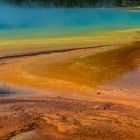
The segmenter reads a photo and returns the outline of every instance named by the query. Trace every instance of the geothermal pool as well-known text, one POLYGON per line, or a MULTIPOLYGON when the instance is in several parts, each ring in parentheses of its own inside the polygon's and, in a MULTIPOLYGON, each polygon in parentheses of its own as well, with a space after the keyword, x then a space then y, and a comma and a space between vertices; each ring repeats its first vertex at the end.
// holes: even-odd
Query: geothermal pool
POLYGON ((136 140, 140 139, 140 11, 121 9, 60 9, 52 8, 48 9, 42 8, 32 8, 5 6, 0 6, 0 139, 21 140, 33 139, 35 140, 56 139, 60 140, 64 139, 83 140, 95 139, 102 140, 119 140, 129 140, 131 139, 136 140))
POLYGON ((92 34, 96 33, 100 31, 101 32, 111 30, 125 29, 130 28, 134 28, 139 27, 140 23, 140 13, 139 11, 135 11, 124 9, 90 9, 75 8, 73 9, 67 8, 69 9, 47 8, 23 8, 7 6, 0 6, 0 37, 1 39, 8 38, 16 38, 23 37, 21 38, 36 37, 47 37, 66 36, 71 35, 75 35, 92 34))
POLYGON ((5 84, 19 85, 19 86, 43 89, 74 89, 82 89, 86 90, 86 87, 93 88, 100 86, 120 89, 127 88, 139 90, 140 82, 140 50, 139 44, 140 34, 140 11, 123 9, 81 9, 83 8, 66 9, 48 8, 50 9, 40 8, 23 8, 7 6, 0 6, 0 57, 1 61, 0 72, 0 80, 5 84))

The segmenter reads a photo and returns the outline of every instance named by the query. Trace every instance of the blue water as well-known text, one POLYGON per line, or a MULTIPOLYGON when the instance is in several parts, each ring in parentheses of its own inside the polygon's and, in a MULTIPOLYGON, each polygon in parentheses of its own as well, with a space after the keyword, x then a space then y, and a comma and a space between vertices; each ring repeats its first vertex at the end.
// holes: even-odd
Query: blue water
POLYGON ((123 28, 127 28, 140 27, 140 12, 136 11, 125 10, 115 9, 68 9, 46 8, 23 8, 8 6, 3 6, 0 6, 0 38, 8 37, 13 36, 23 36, 27 35, 32 36, 42 36, 46 35, 49 36, 66 35, 71 34, 85 34, 91 32, 93 33, 99 31, 114 29, 123 28))

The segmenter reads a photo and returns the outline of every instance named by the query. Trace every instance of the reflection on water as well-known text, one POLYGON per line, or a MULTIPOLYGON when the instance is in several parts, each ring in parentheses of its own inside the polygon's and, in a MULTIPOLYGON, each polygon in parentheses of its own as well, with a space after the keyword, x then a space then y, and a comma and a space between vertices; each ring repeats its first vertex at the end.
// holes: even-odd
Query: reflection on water
MULTIPOLYGON (((121 78, 125 75, 129 75, 129 73, 133 73, 136 71, 134 78, 132 75, 129 79, 132 82, 137 82, 137 85, 140 85, 140 51, 139 42, 129 46, 125 46, 118 49, 105 52, 99 53, 95 55, 89 55, 82 58, 79 57, 69 61, 50 64, 45 64, 40 62, 40 64, 35 64, 35 68, 33 65, 32 71, 30 68, 30 72, 37 75, 45 77, 53 78, 68 81, 74 82, 74 83, 87 85, 92 87, 93 86, 99 85, 105 83, 109 81, 114 81, 121 78)), ((127 84, 127 83, 128 82, 124 83, 127 84)))
POLYGON ((6 86, 0 85, 0 97, 5 96, 6 97, 7 96, 11 96, 16 94, 16 92, 14 91, 15 90, 6 86))

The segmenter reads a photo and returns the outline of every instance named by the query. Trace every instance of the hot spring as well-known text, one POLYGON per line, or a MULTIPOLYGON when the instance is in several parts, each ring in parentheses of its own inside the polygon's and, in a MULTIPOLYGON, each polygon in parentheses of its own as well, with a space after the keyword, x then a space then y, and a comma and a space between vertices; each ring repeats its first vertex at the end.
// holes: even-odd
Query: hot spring
POLYGON ((84 85, 91 87, 91 88, 97 85, 102 85, 106 84, 112 87, 122 88, 122 85, 127 88, 132 86, 138 88, 140 83, 139 77, 140 69, 139 47, 140 29, 140 11, 136 10, 120 9, 107 9, 77 8, 32 8, 5 6, 0 6, 0 54, 2 61, 3 59, 0 69, 0 80, 6 83, 24 86, 44 88, 60 88, 69 86, 73 87, 84 85), (61 56, 54 54, 49 54, 53 56, 42 56, 41 53, 45 55, 48 51, 56 53, 59 49, 61 56), (5 65, 5 58, 9 59, 14 57, 16 60, 5 65), (82 49, 75 52, 66 52, 62 54, 64 50, 69 51, 70 48, 77 49, 82 49), (17 60, 15 56, 22 57, 23 60, 17 60), (63 61, 67 56, 71 60, 63 61), (23 58, 27 55, 32 58, 23 58), (38 50, 40 55, 35 55, 38 50), (96 50, 98 54, 95 54, 96 50))
POLYGON ((139 27, 140 23, 140 12, 138 11, 127 10, 121 9, 123 10, 117 9, 91 9, 73 8, 75 9, 67 8, 30 8, 6 6, 0 6, 0 39, 9 38, 21 38, 46 37, 68 36, 75 35, 80 35, 93 34, 99 32, 114 30, 123 29, 134 28, 139 27))

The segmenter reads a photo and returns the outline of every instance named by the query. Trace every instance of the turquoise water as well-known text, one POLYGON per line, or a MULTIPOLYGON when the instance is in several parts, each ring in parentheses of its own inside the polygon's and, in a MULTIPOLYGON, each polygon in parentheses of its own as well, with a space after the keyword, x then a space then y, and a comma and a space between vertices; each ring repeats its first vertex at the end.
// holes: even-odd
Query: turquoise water
POLYGON ((0 38, 15 37, 32 37, 36 36, 39 37, 50 36, 71 35, 77 35, 93 33, 100 31, 116 29, 129 28, 140 27, 140 12, 138 11, 134 11, 119 9, 81 9, 68 9, 46 8, 23 8, 7 6, 0 6, 0 38))

